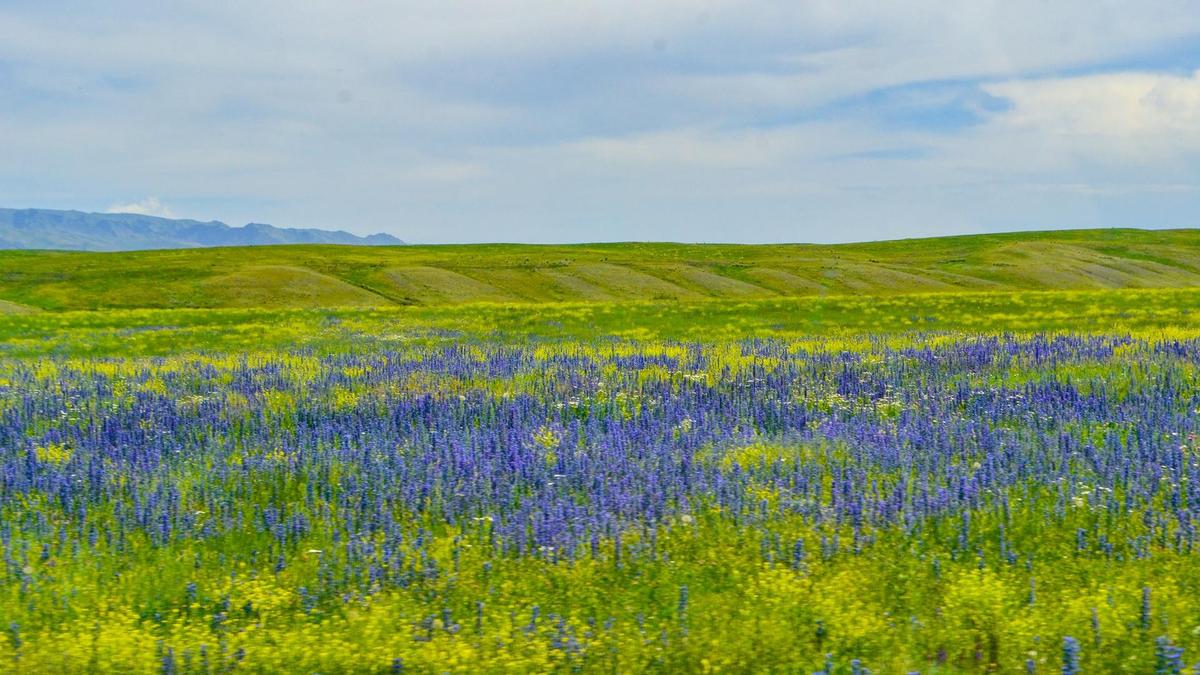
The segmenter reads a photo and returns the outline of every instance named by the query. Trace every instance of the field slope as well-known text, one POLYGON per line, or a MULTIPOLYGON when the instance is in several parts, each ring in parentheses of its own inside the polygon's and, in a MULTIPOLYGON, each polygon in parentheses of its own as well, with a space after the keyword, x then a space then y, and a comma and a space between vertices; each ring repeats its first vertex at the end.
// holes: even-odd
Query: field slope
POLYGON ((0 301, 28 308, 59 311, 116 308, 262 308, 436 306, 481 302, 520 303, 731 299, 744 300, 831 295, 887 295, 973 291, 1053 290, 1200 287, 1200 230, 1160 230, 1108 229, 979 235, 838 245, 700 245, 657 243, 561 245, 488 245, 369 247, 311 245, 97 253, 50 251, 0 251, 0 301))

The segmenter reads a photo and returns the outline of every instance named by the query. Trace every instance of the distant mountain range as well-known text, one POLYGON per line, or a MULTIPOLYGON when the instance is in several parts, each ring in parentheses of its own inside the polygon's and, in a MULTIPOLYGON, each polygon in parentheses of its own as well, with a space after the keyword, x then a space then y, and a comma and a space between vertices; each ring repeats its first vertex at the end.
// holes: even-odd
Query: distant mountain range
POLYGON ((302 244, 401 245, 403 241, 386 233, 362 237, 347 232, 312 229, 281 228, 266 224, 251 223, 241 227, 234 227, 218 221, 205 222, 121 213, 102 213, 41 209, 0 209, 0 249, 42 249, 112 251, 229 246, 251 246, 281 244, 302 244))

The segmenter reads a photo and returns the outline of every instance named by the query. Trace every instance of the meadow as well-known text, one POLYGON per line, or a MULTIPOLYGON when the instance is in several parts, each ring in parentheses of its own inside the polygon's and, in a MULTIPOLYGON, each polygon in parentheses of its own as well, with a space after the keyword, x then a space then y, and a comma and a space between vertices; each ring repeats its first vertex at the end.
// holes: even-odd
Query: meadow
MULTIPOLYGON (((823 672, 1183 672, 1200 659, 1200 565, 1196 565, 1200 486, 1200 289, 1021 290, 690 300, 452 303, 411 306, 165 308, 117 303, 100 311, 16 311, 0 317, 0 669, 15 672, 823 672)), ((14 307, 34 307, 31 292, 5 295, 14 307)))
POLYGON ((1200 287, 1200 231, 1111 229, 977 235, 835 245, 788 244, 752 245, 641 243, 554 245, 481 244, 475 245, 375 247, 333 246, 274 246, 94 253, 51 251, 0 251, 0 312, 157 308, 383 308, 399 306, 437 307, 479 303, 531 304, 648 301, 667 303, 720 299, 733 302, 778 298, 837 296, 889 296, 918 293, 1200 287))

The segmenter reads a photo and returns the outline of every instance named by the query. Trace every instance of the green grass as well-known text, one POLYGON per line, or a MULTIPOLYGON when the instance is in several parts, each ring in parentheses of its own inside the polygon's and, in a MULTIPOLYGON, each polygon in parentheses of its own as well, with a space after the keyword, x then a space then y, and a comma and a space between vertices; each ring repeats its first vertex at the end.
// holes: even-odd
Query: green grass
POLYGON ((31 311, 36 311, 29 307, 8 301, 0 300, 0 315, 11 314, 18 314, 27 313, 31 311))
POLYGON ((75 356, 123 356, 170 355, 196 351, 217 353, 264 352, 302 348, 331 353, 353 347, 403 346, 414 341, 462 340, 491 341, 630 339, 719 341, 766 337, 793 338, 846 338, 859 341, 898 334, 1034 332, 1134 333, 1153 337, 1200 332, 1200 289, 1032 291, 856 297, 848 296, 671 302, 504 304, 491 303, 426 307, 298 309, 155 309, 27 313, 6 316, 0 323, 0 357, 75 356))
POLYGON ((525 303, 732 299, 1021 290, 1200 287, 1200 230, 1151 231, 1118 229, 981 235, 843 245, 704 245, 641 243, 546 246, 494 244, 487 245, 378 247, 290 246, 99 253, 0 251, 0 313, 11 312, 13 302, 24 307, 56 311, 119 308, 274 308, 440 306, 482 302, 525 303))
MULTIPOLYGON (((0 660, 31 672, 79 669, 161 672, 167 645, 186 663, 201 642, 221 668, 248 654, 246 667, 270 671, 381 671, 401 655, 412 672, 567 668, 547 636, 526 631, 532 605, 584 628, 589 617, 617 617, 589 638, 596 670, 650 670, 671 662, 740 670, 753 663, 811 673, 821 654, 864 655, 876 672, 902 672, 918 663, 935 672, 977 671, 1037 659, 1039 672, 1058 669, 1061 634, 1085 640, 1085 667, 1146 671, 1151 639, 1161 631, 1195 653, 1197 569, 1187 554, 1161 547, 1153 557, 1081 555, 1075 534, 1116 518, 1115 532, 1141 532, 1143 512, 1073 509, 1048 522, 1060 489, 1014 493, 1011 526, 996 512, 971 512, 979 556, 957 554, 959 518, 933 520, 916 536, 900 528, 879 530, 861 553, 812 557, 802 574, 763 558, 764 541, 822 541, 827 532, 790 517, 754 527, 703 509, 689 527, 665 528, 655 544, 663 556, 612 563, 613 541, 601 542, 602 556, 562 564, 524 556, 494 556, 481 531, 454 530, 435 519, 410 521, 435 536, 429 559, 450 574, 352 603, 341 595, 308 614, 295 590, 320 584, 322 552, 338 549, 338 534, 317 530, 277 569, 271 540, 248 531, 156 548, 135 533, 128 548, 78 555, 43 529, 67 516, 32 490, 5 518, 42 538, 13 547, 23 565, 11 568, 0 660), (425 617, 474 617, 485 597, 486 620, 463 619, 463 637, 432 629, 415 639, 425 617), (1037 562, 997 564, 1007 544, 1037 553, 1037 562), (1154 623, 1137 624, 1145 587, 1154 587, 1154 623), (1099 608, 1105 642, 1101 651, 1089 620, 1099 608), (683 587, 692 593, 685 626, 679 597, 683 587)), ((736 340, 780 337, 793 349, 872 354, 882 347, 931 347, 975 334, 1052 332, 1126 334, 1160 340, 1200 337, 1200 233, 1125 231, 963 237, 844 246, 695 246, 668 244, 366 248, 302 246, 99 254, 0 251, 0 376, 10 395, 10 419, 30 419, 27 466, 64 464, 72 458, 67 445, 32 445, 34 432, 75 423, 80 410, 114 415, 126 401, 159 396, 185 412, 211 394, 244 363, 278 364, 290 383, 257 406, 228 399, 229 421, 295 426, 294 404, 309 394, 319 354, 403 352, 415 344, 455 341, 471 351, 499 343, 537 343, 532 353, 571 355, 618 347, 659 352, 682 347, 660 341, 699 341, 713 356, 711 378, 743 354, 736 340), (113 394, 83 407, 75 395, 48 395, 53 407, 31 406, 30 382, 54 392, 71 370, 93 373, 113 394)), ((1148 382, 1180 384, 1180 401, 1194 401, 1195 364, 1164 365, 1135 350, 1111 360, 981 368, 962 373, 973 389, 1053 380, 1120 396, 1148 382)), ((284 451, 263 447, 254 462, 235 463, 247 514, 268 503, 299 499, 310 476, 278 468, 284 451)), ((697 461, 737 463, 742 470, 765 472, 812 449, 752 444, 722 458, 705 447, 697 461)), ((208 461, 234 458, 200 454, 168 477, 183 496, 218 487, 208 461)), ((380 392, 356 385, 320 390, 348 411, 380 392)), ((509 382, 488 379, 471 383, 492 395, 555 376, 535 369, 509 382)), ((404 385, 448 395, 463 383, 430 370, 404 385)), ((88 509, 101 531, 111 529, 105 509, 88 509)), ((338 492, 353 482, 322 476, 338 492)), ((629 382, 657 376, 647 367, 629 382)), ((1105 429, 1080 428, 1102 440, 1105 429)))

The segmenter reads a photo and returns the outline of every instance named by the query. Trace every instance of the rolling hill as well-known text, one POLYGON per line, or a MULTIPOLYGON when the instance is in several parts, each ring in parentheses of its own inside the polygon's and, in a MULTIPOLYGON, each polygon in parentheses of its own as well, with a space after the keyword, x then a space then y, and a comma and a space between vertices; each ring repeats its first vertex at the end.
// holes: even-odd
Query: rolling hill
POLYGON ((563 245, 507 245, 410 246, 390 248, 316 245, 165 250, 112 253, 0 250, 0 312, 116 308, 252 307, 367 307, 405 305, 436 306, 478 302, 533 303, 564 301, 605 302, 632 300, 686 301, 717 298, 740 299, 834 295, 881 295, 1027 289, 1179 288, 1200 287, 1200 230, 1159 230, 1111 229, 977 235, 839 245, 701 245, 658 243, 563 245))
POLYGON ((0 209, 0 249, 46 249, 100 251, 121 251, 222 246, 254 246, 288 244, 397 245, 405 243, 391 235, 379 234, 362 237, 345 232, 314 229, 281 228, 259 223, 251 223, 241 227, 232 227, 218 221, 205 222, 173 219, 126 213, 95 213, 42 209, 0 209))

